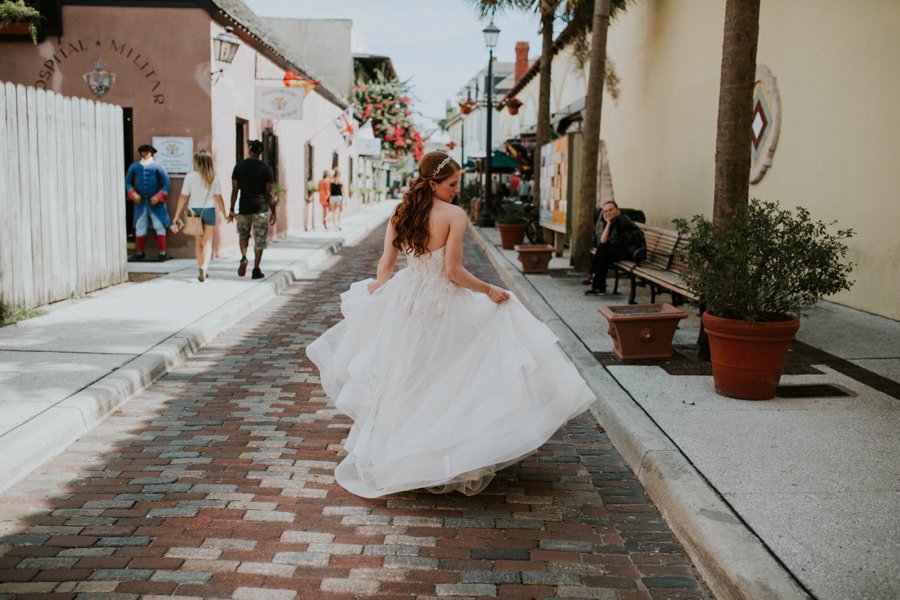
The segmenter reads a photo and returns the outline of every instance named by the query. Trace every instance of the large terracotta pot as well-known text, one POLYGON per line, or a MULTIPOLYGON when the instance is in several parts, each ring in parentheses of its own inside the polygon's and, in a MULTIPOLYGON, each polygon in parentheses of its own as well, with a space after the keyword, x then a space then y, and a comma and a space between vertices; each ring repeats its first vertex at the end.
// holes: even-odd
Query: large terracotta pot
POLYGON ((783 321, 753 322, 720 318, 704 312, 702 320, 709 342, 715 389, 718 394, 738 399, 763 400, 774 398, 783 369, 789 347, 799 327, 799 319, 786 316, 783 321))
POLYGON ((542 244, 534 245, 526 244, 524 245, 517 245, 513 248, 518 252, 518 257, 522 266, 522 273, 549 273, 549 263, 555 250, 554 246, 547 244, 542 244))
POLYGON ((517 245, 523 243, 527 227, 527 224, 517 224, 495 223, 500 235, 502 249, 511 250, 517 245))

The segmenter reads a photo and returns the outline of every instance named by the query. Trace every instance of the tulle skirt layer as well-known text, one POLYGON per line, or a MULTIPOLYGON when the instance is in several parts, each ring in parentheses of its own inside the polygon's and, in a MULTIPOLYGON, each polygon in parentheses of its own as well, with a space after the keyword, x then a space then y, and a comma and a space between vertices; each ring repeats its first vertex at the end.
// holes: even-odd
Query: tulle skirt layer
POLYGON ((371 296, 366 289, 371 280, 354 283, 340 298, 344 319, 307 347, 307 355, 318 366, 324 391, 353 422, 345 445, 348 455, 336 469, 336 481, 353 493, 367 498, 411 489, 426 488, 436 492, 479 493, 489 484, 495 472, 536 450, 565 422, 585 410, 595 397, 556 343, 558 339, 514 298, 498 307, 486 297, 448 283, 424 282, 408 270, 403 270, 371 296))

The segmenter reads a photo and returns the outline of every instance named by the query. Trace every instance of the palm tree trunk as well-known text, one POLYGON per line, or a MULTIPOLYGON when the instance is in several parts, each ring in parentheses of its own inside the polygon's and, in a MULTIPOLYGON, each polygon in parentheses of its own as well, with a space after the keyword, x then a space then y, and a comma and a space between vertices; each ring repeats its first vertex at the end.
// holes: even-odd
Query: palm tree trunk
POLYGON ((594 6, 590 55, 590 66, 585 107, 583 154, 582 158, 580 191, 576 211, 576 227, 572 248, 572 262, 576 271, 589 271, 591 261, 590 250, 594 236, 598 173, 599 139, 602 111, 603 87, 605 77, 606 47, 610 8, 610 0, 596 0, 594 6))
POLYGON ((756 59, 759 25, 760 0, 727 0, 726 4, 716 143, 713 222, 718 228, 727 225, 740 207, 748 203, 751 160, 752 98, 755 81, 756 59))
POLYGON ((536 138, 534 154, 532 190, 534 204, 536 212, 540 205, 540 172, 541 150, 542 146, 550 141, 550 103, 551 81, 551 65, 553 57, 553 24, 555 13, 559 0, 540 0, 542 43, 542 49, 539 76, 539 91, 536 138))

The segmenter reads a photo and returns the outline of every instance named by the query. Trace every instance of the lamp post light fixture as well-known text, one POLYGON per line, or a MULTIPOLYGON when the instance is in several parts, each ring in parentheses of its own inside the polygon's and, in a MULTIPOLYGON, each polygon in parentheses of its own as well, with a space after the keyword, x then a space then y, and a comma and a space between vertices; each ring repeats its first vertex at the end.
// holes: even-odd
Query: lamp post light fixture
POLYGON ((488 26, 483 29, 485 44, 489 51, 489 57, 486 88, 486 132, 484 204, 479 221, 479 226, 491 228, 494 224, 494 214, 492 184, 492 144, 493 78, 492 74, 493 50, 497 45, 500 29, 491 21, 488 26))
POLYGON ((215 60, 218 70, 211 73, 214 81, 217 81, 227 66, 231 64, 236 53, 241 43, 240 39, 233 33, 233 27, 227 26, 224 32, 220 33, 213 38, 213 45, 215 60))

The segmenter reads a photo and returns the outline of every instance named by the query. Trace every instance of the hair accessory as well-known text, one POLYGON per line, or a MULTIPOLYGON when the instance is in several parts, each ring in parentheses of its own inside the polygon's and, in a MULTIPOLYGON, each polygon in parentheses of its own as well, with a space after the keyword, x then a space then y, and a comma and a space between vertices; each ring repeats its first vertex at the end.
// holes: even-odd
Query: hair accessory
POLYGON ((431 176, 432 178, 436 176, 452 159, 450 155, 447 155, 445 159, 440 163, 434 171, 431 176))

